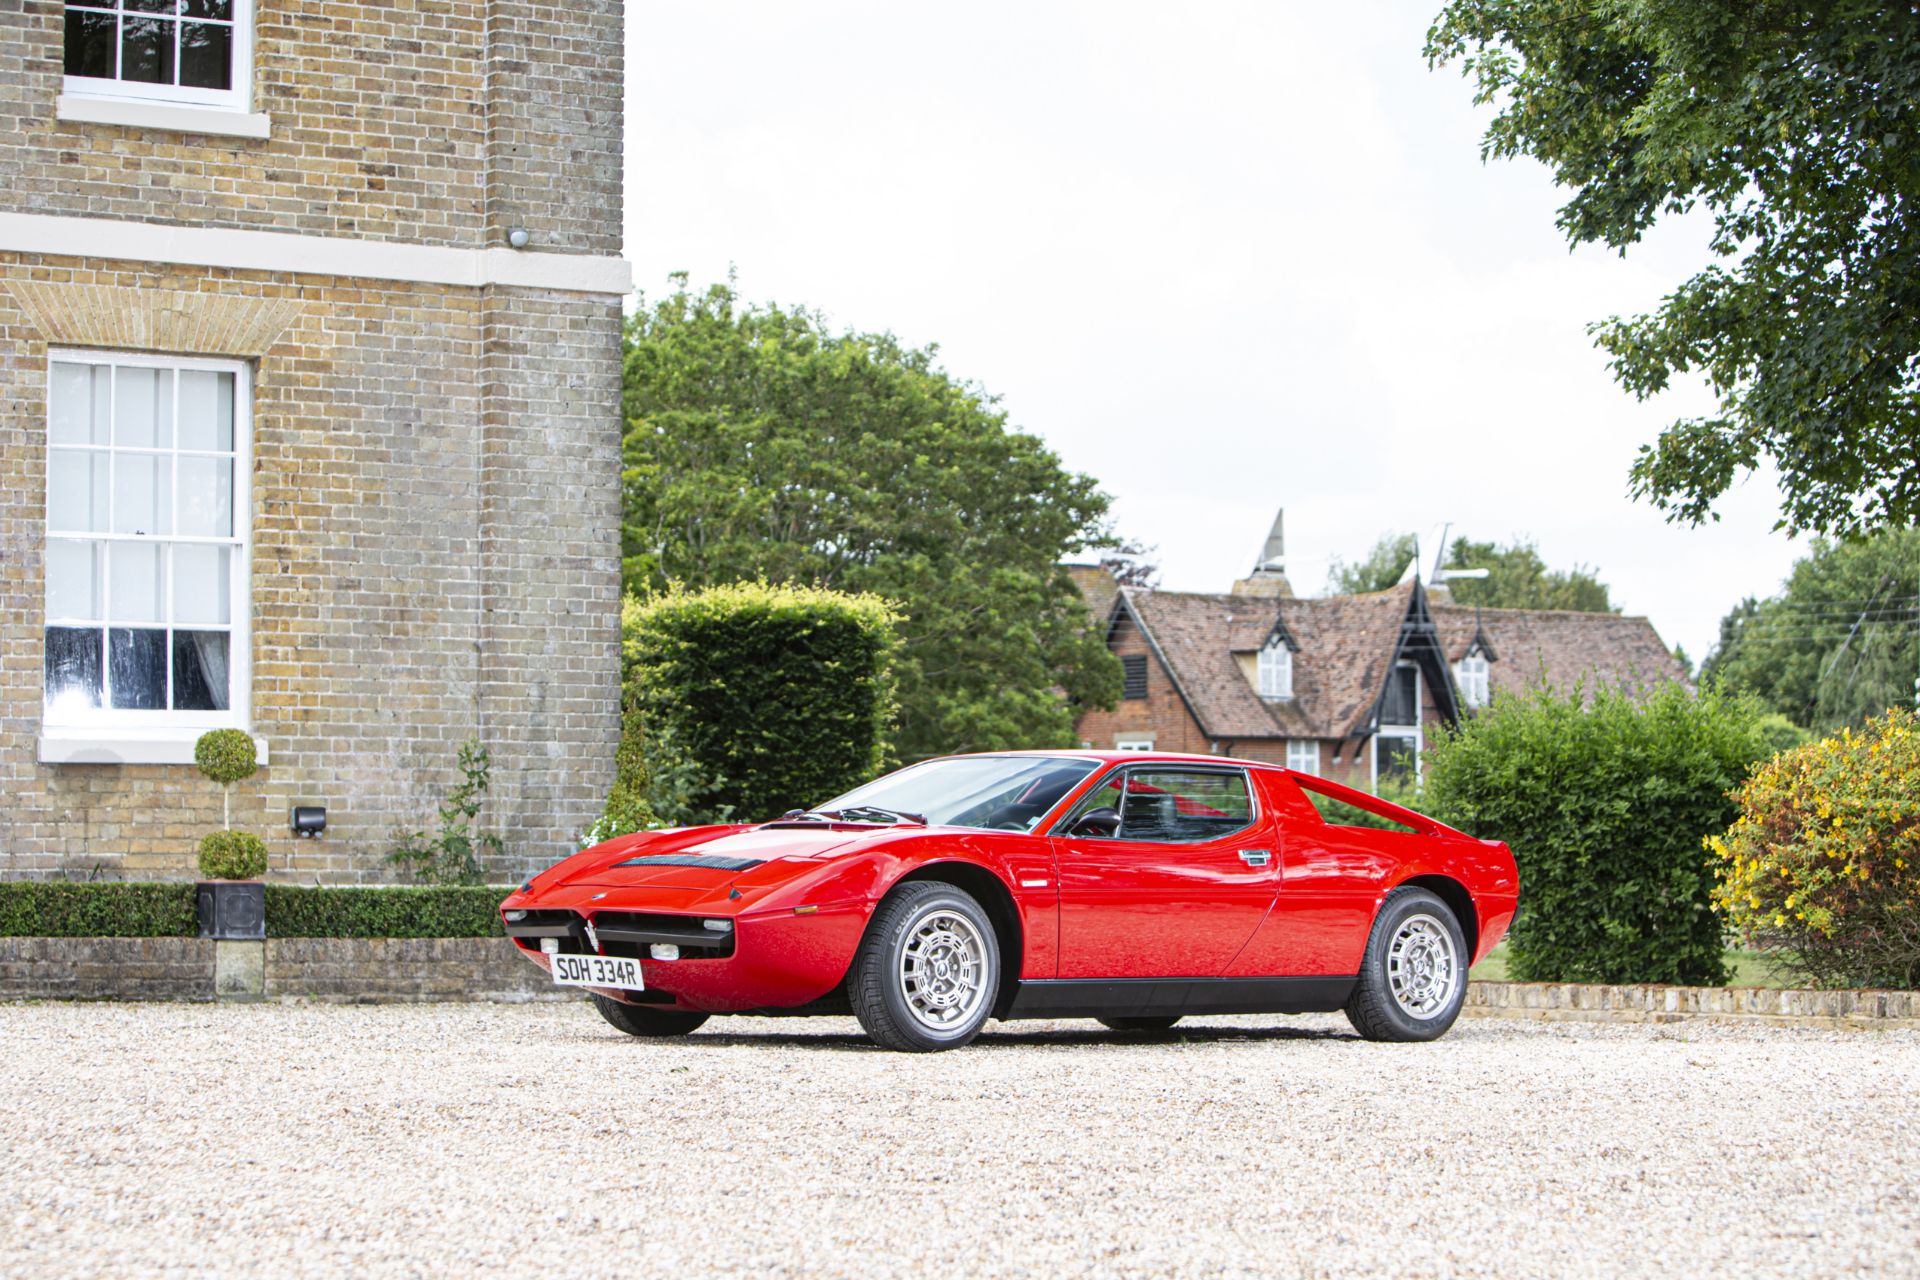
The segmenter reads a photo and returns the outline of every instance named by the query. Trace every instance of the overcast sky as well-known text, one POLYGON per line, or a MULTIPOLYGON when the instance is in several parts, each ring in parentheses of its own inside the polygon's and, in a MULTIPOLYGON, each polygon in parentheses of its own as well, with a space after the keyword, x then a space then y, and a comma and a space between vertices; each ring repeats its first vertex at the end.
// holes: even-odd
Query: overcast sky
POLYGON ((1551 566, 1592 565, 1623 605, 1700 660, 1739 596, 1772 593, 1802 545, 1770 532, 1778 500, 1770 478, 1752 479, 1722 504, 1722 522, 1697 530, 1672 525, 1625 493, 1634 451, 1671 419, 1712 405, 1697 386, 1640 405, 1615 386, 1585 330, 1591 320, 1646 309, 1706 259, 1704 224, 1665 226, 1627 257, 1567 247, 1553 220, 1563 196, 1535 162, 1480 162, 1486 116, 1455 67, 1429 72, 1420 45, 1438 3, 987 4, 634 2, 629 5, 626 251, 642 289, 656 295, 676 269, 703 286, 734 268, 747 298, 814 305, 839 325, 939 344, 946 369, 999 395, 1010 417, 1112 493, 1120 531, 1158 547, 1164 587, 1219 591, 1250 569, 1276 507, 1286 508, 1290 576, 1302 594, 1323 591, 1331 557, 1359 558, 1385 530, 1416 530, 1430 548, 1444 522, 1479 540, 1534 539, 1551 566))

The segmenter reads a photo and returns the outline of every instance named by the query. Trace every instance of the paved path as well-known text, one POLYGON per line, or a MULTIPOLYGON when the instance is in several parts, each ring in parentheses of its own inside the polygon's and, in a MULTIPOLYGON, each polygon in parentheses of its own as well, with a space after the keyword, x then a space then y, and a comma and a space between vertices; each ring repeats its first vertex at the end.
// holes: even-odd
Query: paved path
POLYGON ((522 1280, 715 1275, 977 1276, 982 1275, 1920 1275, 1920 1033, 1466 1021, 1435 1046, 1360 1043, 1338 1018, 1223 1018, 1163 1039, 1118 1040, 1088 1023, 997 1025, 968 1051, 915 1057, 871 1051, 850 1021, 718 1020, 683 1042, 633 1042, 580 1006, 18 1005, 0 1007, 0 1125, 9 1155, 0 1184, 0 1274, 446 1275, 488 1270, 522 1280))

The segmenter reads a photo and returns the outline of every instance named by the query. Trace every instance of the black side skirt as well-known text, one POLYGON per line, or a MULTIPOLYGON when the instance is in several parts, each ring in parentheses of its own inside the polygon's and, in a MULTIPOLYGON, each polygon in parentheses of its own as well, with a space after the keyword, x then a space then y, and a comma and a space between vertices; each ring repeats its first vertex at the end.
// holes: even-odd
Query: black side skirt
POLYGON ((1213 1014, 1330 1012, 1343 1008, 1358 981, 1357 975, 1335 976, 1235 978, 1021 980, 1003 1019, 1121 1016, 1179 1016, 1213 1014))

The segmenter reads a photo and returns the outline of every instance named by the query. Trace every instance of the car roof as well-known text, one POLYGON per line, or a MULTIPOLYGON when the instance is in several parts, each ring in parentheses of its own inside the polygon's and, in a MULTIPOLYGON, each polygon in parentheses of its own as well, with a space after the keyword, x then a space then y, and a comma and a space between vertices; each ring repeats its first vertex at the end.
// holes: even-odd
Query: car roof
POLYGON ((1085 759, 1104 763, 1149 762, 1204 763, 1287 772, 1286 766, 1262 761, 1202 754, 1152 751, 1127 751, 1079 749, 1059 749, 1055 750, 1012 750, 966 753, 928 759, 950 759, 996 757, 1023 757, 1085 759))

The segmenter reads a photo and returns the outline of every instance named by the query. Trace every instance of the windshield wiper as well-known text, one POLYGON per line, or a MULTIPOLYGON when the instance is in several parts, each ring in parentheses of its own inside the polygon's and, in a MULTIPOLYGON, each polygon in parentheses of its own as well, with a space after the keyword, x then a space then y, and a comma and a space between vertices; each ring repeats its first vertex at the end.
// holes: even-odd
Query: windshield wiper
POLYGON ((882 819, 897 823, 902 822, 913 823, 924 826, 928 824, 927 819, 922 815, 902 811, 896 811, 872 805, 860 805, 838 810, 828 810, 808 811, 829 818, 856 821, 861 821, 854 815, 871 814, 879 815, 882 819))

